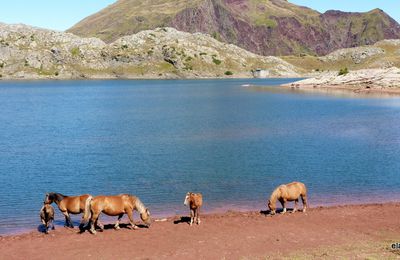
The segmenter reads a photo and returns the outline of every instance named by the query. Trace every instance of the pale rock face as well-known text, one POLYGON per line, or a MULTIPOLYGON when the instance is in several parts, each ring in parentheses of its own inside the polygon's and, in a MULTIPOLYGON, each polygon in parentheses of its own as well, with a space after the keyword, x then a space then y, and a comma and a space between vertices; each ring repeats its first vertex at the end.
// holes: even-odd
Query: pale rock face
POLYGON ((385 52, 382 48, 374 47, 370 46, 372 47, 360 47, 345 49, 341 49, 333 52, 323 57, 321 57, 321 60, 326 61, 336 61, 346 59, 351 59, 355 64, 359 64, 360 63, 367 58, 377 55, 384 54, 385 52))
POLYGON ((224 76, 224 72, 229 70, 241 77, 251 77, 250 70, 260 67, 271 71, 271 76, 298 76, 297 68, 279 58, 259 56, 233 45, 220 42, 205 34, 197 33, 193 34, 178 31, 172 28, 158 28, 154 30, 142 31, 136 34, 123 37, 110 44, 106 44, 102 40, 95 38, 81 38, 70 33, 60 32, 37 28, 19 24, 15 25, 0 24, 0 65, 0 73, 3 78, 33 78, 110 78, 173 77, 209 77, 224 76))
POLYGON ((337 72, 332 72, 322 73, 318 76, 311 78, 303 80, 290 84, 291 85, 299 87, 306 86, 312 86, 316 87, 321 86, 348 86, 350 87, 355 86, 377 88, 400 88, 400 69, 396 67, 385 69, 367 69, 354 71, 350 71, 348 74, 339 76, 337 72))

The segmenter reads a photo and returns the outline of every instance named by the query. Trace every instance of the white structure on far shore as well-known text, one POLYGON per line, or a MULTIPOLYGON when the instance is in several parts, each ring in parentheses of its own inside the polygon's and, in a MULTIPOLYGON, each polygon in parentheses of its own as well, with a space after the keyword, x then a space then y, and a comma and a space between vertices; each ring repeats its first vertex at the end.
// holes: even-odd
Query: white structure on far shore
POLYGON ((256 78, 265 78, 269 76, 269 71, 267 70, 262 69, 258 68, 254 70, 252 70, 253 77, 256 78))

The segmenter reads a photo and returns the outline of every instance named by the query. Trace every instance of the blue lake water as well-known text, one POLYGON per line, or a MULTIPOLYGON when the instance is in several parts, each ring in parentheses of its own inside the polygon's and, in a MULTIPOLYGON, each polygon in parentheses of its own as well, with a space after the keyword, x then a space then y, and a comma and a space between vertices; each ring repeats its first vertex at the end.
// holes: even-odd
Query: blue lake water
MULTIPOLYGON (((242 84, 275 85, 291 81, 291 79, 276 79, 244 80, 193 80, 81 81, 9 82, 0 82, 0 235, 35 228, 39 225, 38 213, 46 192, 54 191, 69 195, 88 193, 95 195, 107 194, 132 193, 140 198, 155 216, 166 216, 189 213, 183 205, 184 194, 188 191, 202 192, 205 200, 204 210, 209 212, 231 209, 265 209, 265 202, 275 186, 295 180, 302 181, 309 187, 310 206, 333 204, 399 200, 400 193, 400 98, 354 98, 267 91, 241 87, 242 84)), ((57 225, 63 225, 62 214, 56 209, 57 225)))

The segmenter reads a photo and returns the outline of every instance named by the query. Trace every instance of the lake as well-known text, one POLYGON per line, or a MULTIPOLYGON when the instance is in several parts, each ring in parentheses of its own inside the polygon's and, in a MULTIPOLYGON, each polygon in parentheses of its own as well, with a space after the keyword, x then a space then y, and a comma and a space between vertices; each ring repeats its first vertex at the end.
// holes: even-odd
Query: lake
MULTIPOLYGON (((0 235, 35 229, 40 225, 38 215, 46 192, 53 191, 69 195, 90 193, 94 195, 128 193, 137 195, 155 216, 188 215, 188 209, 182 204, 187 191, 202 192, 205 200, 204 212, 234 210, 265 210, 267 199, 276 185, 298 180, 308 185, 310 206, 347 203, 381 202, 400 200, 400 98, 355 98, 273 91, 241 87, 245 84, 276 86, 294 79, 229 79, 225 80, 153 80, 0 82, 0 235)), ((56 225, 63 225, 63 217, 56 207, 56 225)))

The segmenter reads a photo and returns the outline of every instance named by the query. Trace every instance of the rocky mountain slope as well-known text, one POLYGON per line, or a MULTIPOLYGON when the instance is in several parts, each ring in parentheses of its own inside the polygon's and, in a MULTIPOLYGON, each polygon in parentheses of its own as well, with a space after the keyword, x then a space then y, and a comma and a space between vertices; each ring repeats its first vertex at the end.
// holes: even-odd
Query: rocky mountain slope
POLYGON ((284 85, 284 87, 291 87, 289 88, 310 91, 317 91, 321 90, 326 91, 352 91, 358 93, 377 93, 400 94, 400 69, 396 67, 384 69, 369 69, 353 71, 339 76, 337 72, 330 72, 322 73, 315 77, 306 79, 292 83, 284 85))
POLYGON ((318 74, 325 71, 334 71, 336 74, 340 69, 347 68, 351 71, 363 69, 383 69, 393 67, 400 67, 400 40, 383 40, 369 46, 364 46, 342 49, 337 50, 325 56, 317 57, 309 55, 293 56, 281 57, 288 62, 301 69, 301 73, 309 75, 318 74))
POLYGON ((234 44, 248 50, 261 55, 273 55, 277 56, 303 53, 310 54, 324 55, 338 49, 372 44, 383 39, 400 39, 400 25, 380 9, 376 9, 365 13, 352 13, 336 11, 329 11, 323 14, 308 8, 295 5, 285 0, 145 0, 119 0, 113 4, 99 12, 83 20, 67 31, 78 35, 88 37, 97 37, 109 43, 125 35, 129 35, 147 29, 168 26, 187 32, 200 32, 208 34, 219 40, 234 44))
POLYGON ((279 58, 259 56, 233 45, 222 43, 207 35, 199 33, 193 34, 178 31, 172 28, 161 28, 145 31, 132 35, 123 37, 109 44, 97 38, 81 38, 70 33, 58 32, 22 25, 14 25, 0 24, 0 78, 5 79, 12 79, 19 78, 26 79, 49 78, 69 79, 80 78, 185 78, 208 77, 252 77, 251 70, 258 68, 268 69, 271 76, 297 76, 297 68, 279 58))

